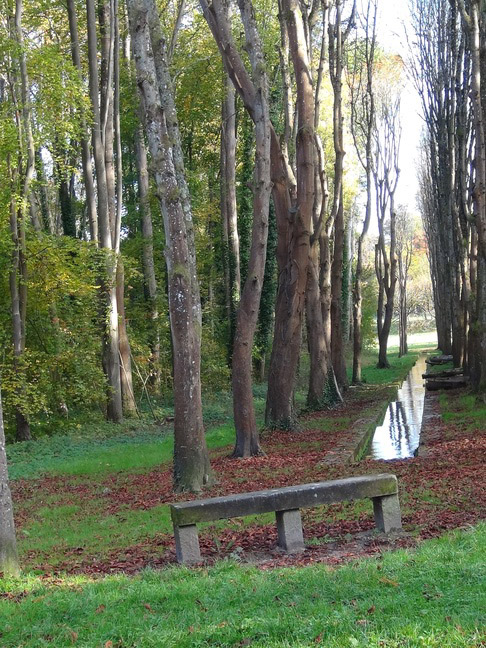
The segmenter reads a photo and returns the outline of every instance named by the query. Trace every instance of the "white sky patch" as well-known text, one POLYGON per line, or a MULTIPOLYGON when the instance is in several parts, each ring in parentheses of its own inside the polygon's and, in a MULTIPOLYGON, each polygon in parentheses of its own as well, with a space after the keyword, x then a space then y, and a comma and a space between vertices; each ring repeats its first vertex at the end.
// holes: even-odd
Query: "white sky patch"
MULTIPOLYGON (((400 169, 400 176, 396 193, 396 204, 405 204, 411 212, 417 212, 416 197, 418 189, 417 173, 418 165, 418 151, 423 123, 420 99, 411 81, 407 79, 401 102, 401 122, 402 132, 399 163, 400 169)), ((379 13, 377 34, 379 43, 384 47, 387 52, 400 55, 405 62, 409 59, 410 53, 407 43, 406 32, 411 33, 408 0, 380 0, 379 5, 379 13)))

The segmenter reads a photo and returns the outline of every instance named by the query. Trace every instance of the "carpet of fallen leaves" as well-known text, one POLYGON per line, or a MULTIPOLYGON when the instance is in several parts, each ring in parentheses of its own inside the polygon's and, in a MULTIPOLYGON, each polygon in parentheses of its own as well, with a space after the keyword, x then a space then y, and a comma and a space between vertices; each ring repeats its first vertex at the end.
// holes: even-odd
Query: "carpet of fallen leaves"
MULTIPOLYGON (((412 546, 422 539, 437 536, 446 531, 475 523, 486 516, 486 430, 472 430, 466 425, 446 424, 438 416, 430 418, 422 436, 425 452, 416 458, 384 462, 366 459, 358 463, 327 462, 330 453, 336 454, 336 435, 352 435, 352 429, 344 431, 331 428, 324 432, 314 422, 320 418, 328 417, 342 420, 344 413, 357 423, 365 401, 355 399, 338 409, 311 415, 302 422, 302 430, 296 433, 277 431, 263 435, 265 456, 244 460, 228 458, 228 448, 212 450, 212 466, 218 482, 207 495, 214 496, 373 473, 392 472, 398 476, 404 529, 402 533, 389 536, 375 532, 371 506, 355 510, 349 502, 303 512, 304 535, 308 544, 305 553, 287 556, 278 550, 275 525, 232 520, 226 528, 207 527, 200 534, 201 551, 206 565, 226 556, 258 565, 262 569, 287 565, 302 565, 319 562, 335 565, 357 557, 377 554, 394 548, 412 546)), ((21 527, 35 519, 35 507, 29 504, 38 500, 39 495, 57 495, 56 506, 94 499, 100 502, 99 516, 122 514, 128 510, 146 510, 159 505, 197 497, 186 494, 173 495, 171 467, 165 466, 145 473, 107 475, 102 484, 60 476, 49 476, 36 480, 19 480, 13 484, 17 524, 21 527)), ((69 549, 54 570, 44 558, 33 553, 27 556, 29 564, 45 573, 57 572, 102 574, 120 571, 132 573, 148 566, 161 567, 175 562, 174 542, 171 533, 149 535, 138 544, 92 556, 83 546, 69 549)), ((428 405, 429 410, 438 409, 438 400, 434 396, 428 405)))

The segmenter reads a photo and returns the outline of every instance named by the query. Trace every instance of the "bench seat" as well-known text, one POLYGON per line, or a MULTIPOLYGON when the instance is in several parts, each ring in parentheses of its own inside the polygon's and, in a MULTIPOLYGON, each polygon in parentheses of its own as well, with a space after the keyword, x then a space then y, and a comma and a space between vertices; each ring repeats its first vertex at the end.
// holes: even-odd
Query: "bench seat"
POLYGON ((304 548, 300 509, 350 500, 372 498, 376 526, 380 531, 387 532, 401 528, 401 519, 396 475, 379 474, 285 487, 171 504, 171 513, 176 544, 177 559, 180 563, 191 564, 201 561, 197 528, 197 523, 270 512, 276 513, 279 546, 286 552, 301 552, 304 548))

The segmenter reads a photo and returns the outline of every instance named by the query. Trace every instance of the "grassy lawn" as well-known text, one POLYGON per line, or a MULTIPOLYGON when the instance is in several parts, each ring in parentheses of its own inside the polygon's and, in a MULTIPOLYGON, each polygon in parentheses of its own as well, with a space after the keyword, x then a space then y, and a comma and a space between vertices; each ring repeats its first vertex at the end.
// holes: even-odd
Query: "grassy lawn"
POLYGON ((209 569, 172 568, 161 571, 146 570, 134 577, 119 575, 92 580, 84 576, 46 579, 30 576, 14 581, 0 581, 4 594, 0 596, 0 645, 4 648, 39 648, 43 646, 96 648, 177 647, 217 646, 222 647, 252 646, 256 648, 308 648, 318 645, 328 648, 471 648, 485 645, 486 607, 485 569, 486 525, 482 524, 474 530, 453 533, 421 545, 418 550, 389 553, 377 560, 364 560, 334 569, 322 565, 265 571, 224 561, 209 569))
MULTIPOLYGON (((173 448, 172 437, 172 427, 170 423, 155 423, 146 419, 139 420, 129 419, 118 425, 100 421, 81 423, 75 420, 65 433, 43 438, 30 442, 9 445, 7 449, 10 480, 35 478, 47 473, 59 475, 90 475, 98 479, 111 472, 147 470, 171 460, 173 448)), ((398 350, 394 348, 389 349, 390 369, 376 369, 376 354, 373 350, 363 353, 363 382, 368 385, 387 386, 392 390, 401 383, 415 362, 423 346, 412 347, 407 356, 398 359, 398 350)), ((207 430, 207 441, 210 448, 224 447, 233 443, 235 433, 232 421, 232 406, 230 394, 223 393, 204 402, 204 418, 207 430)), ((254 385, 254 400, 258 424, 263 427, 266 392, 266 385, 254 385)), ((296 398, 297 407, 304 407, 306 394, 306 363, 303 359, 296 398)), ((390 394, 377 392, 379 398, 386 399, 390 394)), ((163 414, 172 414, 169 409, 163 414)))
MULTIPOLYGON (((389 471, 398 475, 405 534, 395 541, 373 535, 372 508, 369 501, 348 502, 303 511, 306 552, 300 556, 283 556, 277 552, 273 514, 200 526, 201 548, 207 567, 190 570, 174 567, 173 538, 167 502, 190 495, 175 496, 171 489, 172 430, 170 422, 127 421, 119 427, 100 422, 74 423, 69 433, 9 447, 20 555, 25 574, 20 580, 0 581, 0 648, 83 646, 88 648, 240 646, 300 648, 313 646, 390 648, 419 647, 472 648, 486 645, 484 635, 486 601, 485 578, 486 523, 473 528, 484 510, 484 480, 479 471, 484 450, 484 412, 470 395, 447 395, 441 402, 446 421, 442 437, 427 459, 418 458, 386 464, 367 459, 359 463, 327 464, 322 460, 354 426, 375 418, 405 377, 423 348, 419 343, 404 359, 390 348, 390 369, 376 370, 376 353, 364 354, 363 385, 349 390, 345 403, 334 410, 303 414, 300 431, 266 431, 261 438, 268 455, 244 462, 227 457, 234 438, 229 394, 205 402, 205 418, 212 465, 218 480, 209 495, 389 471), (469 530, 443 535, 446 530, 467 526, 469 530), (423 543, 413 550, 419 539, 438 537, 423 543), (374 556, 380 557, 353 561, 354 557, 374 556)), ((265 386, 256 384, 254 392, 259 423, 263 424, 265 386)), ((298 405, 305 404, 305 362, 301 363, 298 405)))
MULTIPOLYGON (((19 551, 24 565, 45 571, 94 560, 116 561, 117 556, 123 557, 135 547, 144 546, 145 564, 170 546, 172 530, 167 502, 172 500, 170 466, 173 444, 170 424, 158 425, 132 420, 118 426, 103 423, 75 424, 69 435, 47 437, 31 443, 9 446, 10 473, 14 479, 12 483, 18 527, 19 551)), ((342 436, 358 420, 379 418, 387 402, 416 360, 418 351, 399 359, 396 349, 390 351, 391 368, 384 370, 375 369, 376 355, 368 351, 364 358, 363 378, 367 384, 349 393, 348 405, 330 414, 323 412, 317 416, 302 420, 302 431, 292 438, 274 433, 263 436, 263 445, 268 451, 268 462, 253 470, 253 480, 241 463, 227 484, 223 478, 229 467, 224 462, 234 438, 234 429, 231 419, 231 402, 227 394, 205 404, 205 419, 209 422, 207 434, 214 469, 220 483, 217 494, 223 494, 226 489, 251 490, 284 480, 289 484, 343 476, 313 466, 326 447, 332 447, 336 435, 342 436), (286 459, 290 443, 304 458, 300 472, 286 459), (306 462, 306 451, 318 457, 306 462), (310 438, 305 437, 304 428, 311 430, 310 438)), ((257 519, 249 518, 242 522, 223 522, 211 526, 213 531, 225 527, 238 530, 242 525, 271 523, 272 515, 257 519)), ((255 405, 262 425, 265 400, 265 386, 258 384, 255 388, 255 405)), ((337 521, 349 516, 356 520, 362 511, 358 502, 335 514, 337 521)), ((299 397, 304 402, 305 392, 301 389, 299 397)))

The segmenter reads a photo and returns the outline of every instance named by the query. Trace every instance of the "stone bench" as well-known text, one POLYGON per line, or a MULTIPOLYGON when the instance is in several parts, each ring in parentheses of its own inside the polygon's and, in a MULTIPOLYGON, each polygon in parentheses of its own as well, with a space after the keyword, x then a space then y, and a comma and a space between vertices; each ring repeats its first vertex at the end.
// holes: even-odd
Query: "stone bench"
POLYGON ((277 525, 279 547, 289 553, 304 551, 304 545, 300 509, 343 501, 369 498, 373 500, 374 517, 377 528, 385 533, 402 528, 396 475, 379 474, 279 488, 171 504, 171 514, 174 530, 177 559, 179 563, 192 564, 199 562, 201 558, 197 527, 197 523, 270 512, 275 512, 277 525))

